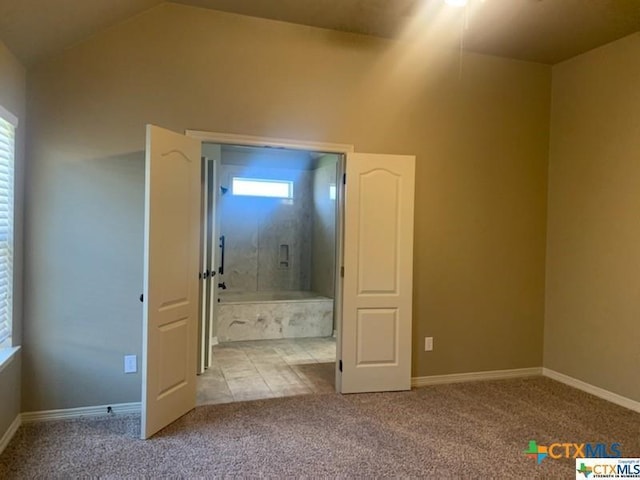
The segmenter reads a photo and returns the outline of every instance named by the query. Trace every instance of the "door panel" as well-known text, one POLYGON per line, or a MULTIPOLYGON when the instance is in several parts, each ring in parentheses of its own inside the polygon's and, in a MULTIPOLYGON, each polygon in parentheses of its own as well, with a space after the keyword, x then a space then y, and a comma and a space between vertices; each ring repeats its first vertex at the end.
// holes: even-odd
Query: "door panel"
POLYGON ((409 156, 365 154, 348 154, 346 166, 343 303, 341 356, 343 364, 341 392, 345 393, 402 390, 410 390, 411 376, 412 271, 413 265, 413 217, 415 157, 409 156))
POLYGON ((398 230, 397 222, 401 215, 399 194, 401 185, 399 176, 383 169, 377 169, 361 174, 359 180, 359 219, 360 231, 358 237, 358 294, 397 294, 398 260, 398 230))
POLYGON ((199 302, 198 267, 200 255, 200 191, 201 185, 200 142, 154 126, 147 126, 145 212, 144 289, 143 320, 143 362, 142 422, 141 437, 147 438, 195 407, 195 386, 197 363, 197 341, 199 302))
POLYGON ((358 310, 358 321, 356 333, 357 349, 356 366, 373 365, 398 365, 398 310, 391 308, 379 308, 369 309, 363 308, 358 310))

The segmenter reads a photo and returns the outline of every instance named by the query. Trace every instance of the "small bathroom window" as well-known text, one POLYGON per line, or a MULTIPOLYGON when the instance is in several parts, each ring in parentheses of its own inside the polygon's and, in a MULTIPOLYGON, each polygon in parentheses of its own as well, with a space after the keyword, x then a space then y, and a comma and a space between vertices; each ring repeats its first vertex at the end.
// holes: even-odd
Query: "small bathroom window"
POLYGON ((232 182, 232 194, 238 196, 251 196, 277 198, 293 199, 293 183, 292 181, 251 178, 233 177, 232 182))

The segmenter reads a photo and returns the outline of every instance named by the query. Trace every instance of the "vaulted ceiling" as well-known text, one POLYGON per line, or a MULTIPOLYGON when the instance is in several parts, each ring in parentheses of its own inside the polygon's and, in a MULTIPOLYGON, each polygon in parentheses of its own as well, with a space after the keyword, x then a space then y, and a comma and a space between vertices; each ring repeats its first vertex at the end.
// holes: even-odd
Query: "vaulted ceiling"
MULTIPOLYGON (((467 50, 524 60, 553 64, 640 30, 640 0, 469 0, 464 43, 467 50)), ((26 66, 30 66, 87 38, 96 33, 158 4, 163 0, 0 0, 0 38, 26 66)), ((444 0, 173 0, 176 3, 350 32, 389 37, 396 37, 410 19, 427 8, 432 12, 444 7, 444 0)))

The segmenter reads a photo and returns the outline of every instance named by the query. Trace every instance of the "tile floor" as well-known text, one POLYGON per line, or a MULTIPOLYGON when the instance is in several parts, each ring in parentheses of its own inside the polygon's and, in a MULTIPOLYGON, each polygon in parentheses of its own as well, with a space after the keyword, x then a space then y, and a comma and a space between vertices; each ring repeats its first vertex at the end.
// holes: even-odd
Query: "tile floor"
POLYGON ((198 377, 197 386, 197 405, 222 403, 316 393, 334 392, 336 348, 335 337, 322 338, 305 338, 232 342, 212 347, 213 362, 211 367, 198 377))

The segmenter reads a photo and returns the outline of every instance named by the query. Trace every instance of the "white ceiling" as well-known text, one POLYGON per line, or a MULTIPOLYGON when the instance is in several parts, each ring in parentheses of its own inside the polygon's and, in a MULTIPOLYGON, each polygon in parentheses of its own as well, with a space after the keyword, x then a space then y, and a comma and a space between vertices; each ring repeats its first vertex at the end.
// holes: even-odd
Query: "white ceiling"
MULTIPOLYGON (((467 50, 525 60, 553 64, 640 30, 640 0, 470 0, 468 28, 465 33, 465 46, 467 50)), ((0 0, 0 37, 25 65, 30 66, 111 26, 162 2, 158 0, 0 0)), ((173 0, 177 3, 338 30, 387 37, 396 37, 410 17, 426 7, 435 12, 444 0, 173 0)))

